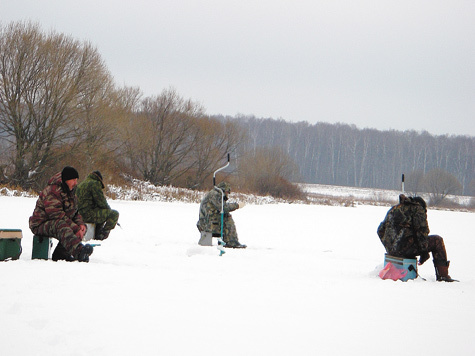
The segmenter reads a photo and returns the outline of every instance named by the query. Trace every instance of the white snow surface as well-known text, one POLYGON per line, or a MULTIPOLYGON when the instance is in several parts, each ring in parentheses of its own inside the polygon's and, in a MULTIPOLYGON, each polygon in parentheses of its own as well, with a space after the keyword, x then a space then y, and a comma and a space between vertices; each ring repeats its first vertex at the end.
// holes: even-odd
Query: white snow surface
POLYGON ((378 272, 382 268, 384 249, 375 233, 389 207, 359 205, 351 207, 287 204, 248 205, 233 213, 240 241, 248 245, 247 250, 229 250, 220 257, 216 246, 202 247, 197 244, 199 236, 195 225, 198 217, 198 203, 109 200, 110 206, 120 212, 120 225, 94 251, 89 263, 31 260, 32 236, 27 224, 37 199, 29 197, 0 196, 0 228, 23 229, 23 252, 19 260, 0 262, 0 355, 398 355, 475 355, 475 278, 472 256, 475 250, 474 213, 428 210, 430 232, 443 236, 451 262, 450 275, 461 283, 436 282, 431 261, 419 267, 420 278, 406 282, 379 279, 378 272))

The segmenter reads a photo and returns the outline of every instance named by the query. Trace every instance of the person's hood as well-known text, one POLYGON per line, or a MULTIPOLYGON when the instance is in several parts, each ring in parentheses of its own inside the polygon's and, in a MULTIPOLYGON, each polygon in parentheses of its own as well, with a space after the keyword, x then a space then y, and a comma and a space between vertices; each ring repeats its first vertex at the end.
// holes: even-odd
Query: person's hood
POLYGON ((94 172, 93 172, 89 174, 87 178, 90 179, 95 180, 100 182, 101 184, 102 190, 103 188, 104 190, 105 186, 101 177, 94 172))

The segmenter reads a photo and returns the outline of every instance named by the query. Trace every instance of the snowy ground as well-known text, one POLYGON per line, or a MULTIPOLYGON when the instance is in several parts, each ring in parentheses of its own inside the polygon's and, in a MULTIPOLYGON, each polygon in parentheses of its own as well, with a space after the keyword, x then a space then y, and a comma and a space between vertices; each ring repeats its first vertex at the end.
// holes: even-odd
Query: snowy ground
POLYGON ((384 251, 375 231, 388 208, 371 206, 343 207, 287 204, 249 205, 233 213, 241 242, 249 245, 247 250, 230 250, 220 258, 216 247, 197 246, 198 234, 195 225, 199 209, 197 203, 110 201, 111 206, 120 211, 122 228, 115 229, 109 239, 96 248, 89 264, 31 260, 32 235, 28 228, 28 219, 34 208, 35 198, 1 196, 0 201, 0 227, 23 229, 23 252, 19 261, 0 262, 0 355, 397 355, 475 355, 475 276, 472 260, 475 244, 473 213, 428 210, 431 232, 444 236, 451 264, 450 274, 462 283, 435 283, 433 267, 429 260, 418 271, 427 281, 420 279, 405 282, 380 279, 377 274, 382 267, 384 251))
MULTIPOLYGON (((321 184, 300 184, 300 186, 306 193, 315 194, 320 196, 340 198, 364 202, 370 202, 374 204, 391 202, 392 204, 396 204, 398 200, 398 195, 402 192, 393 190, 372 188, 345 187, 321 184)), ((475 208, 475 197, 455 195, 448 195, 445 200, 460 206, 462 208, 475 208)), ((428 203, 430 200, 430 195, 426 193, 420 193, 420 194, 428 203)), ((411 196, 415 194, 406 191, 406 195, 411 196)))

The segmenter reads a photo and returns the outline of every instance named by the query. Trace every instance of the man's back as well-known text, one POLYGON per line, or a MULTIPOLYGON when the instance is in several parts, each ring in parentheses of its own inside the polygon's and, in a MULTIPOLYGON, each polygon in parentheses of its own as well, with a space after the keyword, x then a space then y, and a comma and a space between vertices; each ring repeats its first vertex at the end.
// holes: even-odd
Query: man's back
POLYGON ((408 256, 417 255, 419 251, 427 245, 427 236, 429 232, 425 208, 411 198, 404 198, 400 203, 389 210, 384 220, 378 228, 378 234, 388 253, 397 256, 408 256))

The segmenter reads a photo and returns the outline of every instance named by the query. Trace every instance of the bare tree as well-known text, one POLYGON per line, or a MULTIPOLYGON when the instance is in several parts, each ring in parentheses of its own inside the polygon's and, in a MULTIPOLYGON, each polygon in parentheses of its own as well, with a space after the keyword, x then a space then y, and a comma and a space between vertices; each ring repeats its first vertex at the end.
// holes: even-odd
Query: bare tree
POLYGON ((302 198, 303 194, 298 187, 290 183, 289 180, 292 180, 298 170, 292 159, 278 147, 272 148, 260 148, 253 152, 242 158, 239 167, 239 174, 242 180, 241 186, 249 188, 252 191, 261 194, 269 194, 276 197, 283 198, 302 198))
POLYGON ((426 189, 429 194, 430 198, 430 204, 435 206, 440 205, 447 196, 447 195, 458 194, 462 191, 462 187, 460 183, 455 176, 449 173, 444 170, 439 168, 435 168, 427 173, 424 180, 426 189))
POLYGON ((416 170, 411 172, 406 176, 405 181, 405 189, 410 192, 411 192, 416 195, 423 191, 424 187, 424 172, 420 170, 416 170))
POLYGON ((192 158, 193 166, 193 173, 188 176, 187 182, 187 186, 194 189, 205 186, 205 178, 210 177, 213 172, 222 165, 227 153, 231 153, 235 152, 237 147, 243 140, 244 135, 242 130, 234 123, 228 120, 224 122, 207 117, 203 117, 197 121, 196 138, 193 140, 194 144, 190 154, 192 158))
POLYGON ((196 119, 203 116, 204 109, 198 104, 180 97, 174 89, 163 90, 159 96, 146 98, 142 101, 140 112, 133 121, 129 130, 129 151, 136 166, 144 178, 155 184, 164 185, 170 184, 176 179, 187 173, 193 166, 190 156, 196 136, 196 119))
POLYGON ((469 190, 471 195, 475 197, 475 179, 472 179, 469 184, 468 187, 469 185, 469 190))
MULTIPOLYGON (((124 150, 124 139, 128 121, 132 115, 141 94, 138 88, 127 87, 116 89, 111 82, 104 78, 104 85, 92 89, 90 94, 81 101, 82 113, 78 120, 77 133, 78 146, 81 153, 81 159, 83 169, 89 171, 101 166, 101 169, 114 171, 114 166, 117 160, 121 160, 120 155, 124 150)), ((97 84, 102 82, 98 79, 97 84)))
POLYGON ((77 131, 78 119, 84 112, 84 103, 90 95, 102 90, 104 85, 111 83, 104 65, 96 49, 88 43, 80 43, 67 36, 53 32, 46 34, 42 33, 38 25, 19 22, 0 28, 0 130, 13 147, 11 182, 26 188, 31 187, 44 170, 75 147, 77 131), (67 144, 69 151, 63 148, 67 144))

